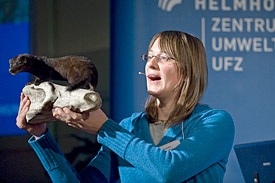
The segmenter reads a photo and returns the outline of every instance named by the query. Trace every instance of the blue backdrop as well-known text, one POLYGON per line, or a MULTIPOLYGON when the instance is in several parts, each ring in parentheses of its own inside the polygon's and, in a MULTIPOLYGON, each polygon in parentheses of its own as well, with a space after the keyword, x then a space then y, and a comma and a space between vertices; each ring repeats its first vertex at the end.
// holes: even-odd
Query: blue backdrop
POLYGON ((0 79, 0 84, 1 88, 0 93, 0 117, 1 121, 0 136, 12 135, 27 134, 24 131, 19 129, 16 125, 16 118, 19 106, 20 98, 20 94, 22 89, 29 80, 29 74, 25 73, 20 73, 16 76, 12 76, 9 72, 9 60, 19 54, 24 53, 29 53, 30 45, 30 39, 29 32, 30 34, 29 23, 29 0, 19 0, 9 1, 1 1, 0 12, 0 79))
MULTIPOLYGON (((141 60, 141 55, 147 52, 147 48, 151 39, 156 33, 166 30, 178 30, 190 33, 200 38, 206 47, 208 63, 209 77, 208 87, 202 102, 208 104, 212 107, 226 110, 232 115, 236 128, 235 144, 275 139, 275 126, 273 115, 275 111, 273 105, 274 101, 275 59, 275 2, 267 0, 254 1, 250 0, 237 1, 225 0, 220 1, 216 0, 141 0, 133 1, 113 0, 111 4, 111 78, 112 82, 111 91, 111 117, 118 121, 134 112, 142 111, 147 97, 145 79, 144 75, 138 75, 139 71, 144 72, 144 64, 141 60)), ((224 183, 239 182, 244 182, 234 151, 230 155, 224 183)))
POLYGON ((16 125, 16 118, 19 106, 20 98, 20 94, 25 84, 29 82, 29 74, 25 73, 19 73, 18 75, 14 76, 9 73, 9 59, 10 59, 21 53, 29 53, 29 23, 19 23, 17 24, 0 24, 0 51, 0 83, 1 87, 0 106, 0 114, 1 122, 0 135, 10 135, 25 134, 25 132, 19 129, 16 125))

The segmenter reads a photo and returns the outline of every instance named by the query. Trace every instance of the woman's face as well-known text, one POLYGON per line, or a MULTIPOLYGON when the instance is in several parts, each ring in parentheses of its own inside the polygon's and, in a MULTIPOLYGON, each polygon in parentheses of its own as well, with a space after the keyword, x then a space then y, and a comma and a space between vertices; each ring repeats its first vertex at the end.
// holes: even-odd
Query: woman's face
MULTIPOLYGON (((159 60, 161 61, 158 61, 156 57, 154 57, 149 61, 147 61, 145 69, 147 81, 147 89, 148 93, 159 99, 168 99, 171 97, 175 97, 178 93, 178 89, 177 92, 174 88, 175 86, 178 82, 180 77, 179 75, 179 71, 175 60, 171 59, 170 58, 167 62, 159 60)), ((169 56, 162 52, 159 46, 159 37, 154 43, 150 50, 148 51, 148 55, 155 56, 159 55, 164 56, 169 56)))

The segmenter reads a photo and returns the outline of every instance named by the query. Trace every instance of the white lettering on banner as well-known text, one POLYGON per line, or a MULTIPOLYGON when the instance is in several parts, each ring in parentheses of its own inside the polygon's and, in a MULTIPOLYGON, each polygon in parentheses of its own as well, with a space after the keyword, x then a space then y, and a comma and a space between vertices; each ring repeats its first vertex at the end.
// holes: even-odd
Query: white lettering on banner
POLYGON ((266 19, 260 18, 231 18, 227 17, 223 18, 217 17, 212 17, 211 20, 212 24, 211 29, 211 31, 216 32, 262 32, 275 33, 275 18, 269 19, 271 18, 264 18, 266 19))
POLYGON ((225 11, 240 11, 238 10, 247 11, 269 11, 267 12, 275 11, 275 0, 195 0, 195 10, 201 10, 220 11, 218 10, 225 11))
MULTIPOLYGON (((204 11, 207 13, 211 11, 212 16, 201 17, 201 41, 205 46, 207 41, 211 41, 210 47, 214 53, 212 57, 212 68, 216 71, 244 71, 242 64, 244 61, 242 56, 236 54, 243 52, 264 53, 270 54, 275 52, 275 0, 195 0, 190 2, 193 2, 195 11, 204 11), (234 57, 228 56, 223 56, 224 53, 231 53, 235 53, 234 57), (210 30, 212 37, 205 31, 210 30), (229 12, 236 12, 236 15, 229 12), (228 16, 233 15, 232 18, 228 16)), ((183 4, 183 0, 158 0, 158 7, 165 11, 170 12, 175 5, 183 4)))
POLYGON ((242 56, 238 55, 234 55, 234 57, 221 55, 227 53, 232 53, 241 54, 241 52, 266 53, 275 53, 275 0, 194 0, 194 9, 198 11, 211 11, 212 15, 208 21, 205 17, 201 17, 201 38, 205 46, 207 41, 211 41, 210 47, 214 53, 212 57, 212 69, 215 71, 244 71, 242 64, 244 61, 242 56), (228 12, 238 11, 239 15, 228 17, 228 12), (211 30, 210 38, 206 30, 207 30, 211 30), (215 12, 217 12, 215 17, 215 12), (247 11, 247 18, 246 16, 247 11))
POLYGON ((212 57, 212 68, 216 71, 229 71, 227 70, 232 69, 234 71, 243 71, 243 67, 241 66, 243 59, 242 57, 219 57, 217 62, 217 58, 216 57, 212 57))
POLYGON ((275 37, 271 38, 269 42, 269 38, 255 37, 251 37, 247 38, 243 37, 235 37, 231 38, 225 37, 221 37, 215 38, 217 37, 212 37, 212 49, 217 52, 224 51, 231 51, 235 52, 237 51, 244 52, 242 51, 251 52, 249 51, 258 52, 274 52, 275 50, 275 37))

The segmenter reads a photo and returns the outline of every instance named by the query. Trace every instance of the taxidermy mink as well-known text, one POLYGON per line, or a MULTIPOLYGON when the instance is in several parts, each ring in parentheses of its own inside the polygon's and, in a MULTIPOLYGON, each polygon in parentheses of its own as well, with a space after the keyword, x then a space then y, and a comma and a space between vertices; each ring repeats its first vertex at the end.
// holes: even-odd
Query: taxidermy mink
POLYGON ((81 56, 66 56, 58 58, 48 58, 44 56, 39 56, 27 54, 21 54, 9 60, 10 66, 9 72, 14 75, 21 72, 28 72, 36 76, 34 83, 35 85, 39 85, 42 82, 51 80, 55 80, 68 81, 69 85, 68 91, 73 90, 77 88, 90 88, 92 91, 96 88, 98 80, 98 73, 96 68, 92 61, 85 57, 81 56))

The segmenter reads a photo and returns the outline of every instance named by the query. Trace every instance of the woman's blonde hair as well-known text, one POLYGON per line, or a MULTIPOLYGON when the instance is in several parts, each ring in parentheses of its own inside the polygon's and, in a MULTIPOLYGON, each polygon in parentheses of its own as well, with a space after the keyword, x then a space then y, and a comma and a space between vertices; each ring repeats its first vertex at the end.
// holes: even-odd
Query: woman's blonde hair
MULTIPOLYGON (((175 89, 179 87, 180 92, 174 111, 170 115, 167 121, 170 122, 180 122, 188 118, 199 101, 202 97, 206 88, 207 82, 207 63, 206 58, 205 49, 201 41, 197 38, 189 34, 183 32, 177 31, 165 31, 157 34, 153 37, 151 41, 149 46, 149 50, 153 45, 155 41, 159 38, 159 46, 162 52, 174 58, 179 69, 180 78, 179 81, 175 87, 175 89)), ((146 105, 146 110, 147 116, 150 121, 155 121, 158 119, 157 100, 156 98, 150 95, 147 100, 146 105)))

